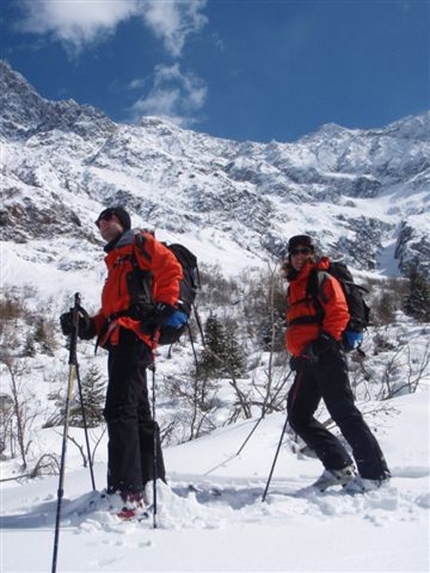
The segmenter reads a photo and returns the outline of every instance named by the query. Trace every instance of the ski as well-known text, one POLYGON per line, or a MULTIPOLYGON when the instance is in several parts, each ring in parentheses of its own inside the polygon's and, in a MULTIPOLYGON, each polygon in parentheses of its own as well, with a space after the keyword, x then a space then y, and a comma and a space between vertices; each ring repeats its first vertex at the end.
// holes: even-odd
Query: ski
POLYGON ((72 500, 64 500, 64 508, 62 512, 62 519, 66 519, 75 516, 84 516, 99 512, 108 514, 116 517, 119 521, 128 522, 135 522, 140 523, 148 520, 153 510, 152 503, 141 508, 133 509, 122 508, 115 504, 109 494, 97 491, 92 491, 72 500))

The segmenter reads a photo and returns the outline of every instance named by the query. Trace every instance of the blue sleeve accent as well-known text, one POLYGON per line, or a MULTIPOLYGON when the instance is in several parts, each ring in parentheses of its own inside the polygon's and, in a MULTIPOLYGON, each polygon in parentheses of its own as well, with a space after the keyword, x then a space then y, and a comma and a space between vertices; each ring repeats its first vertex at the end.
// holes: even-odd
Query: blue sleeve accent
POLYGON ((188 318, 186 314, 180 310, 176 310, 173 314, 170 315, 164 323, 165 326, 170 326, 176 328, 178 328, 186 324, 188 320, 188 318))
POLYGON ((363 333, 359 332, 350 331, 346 331, 346 333, 345 333, 348 344, 351 348, 357 348, 362 343, 363 339, 363 333))

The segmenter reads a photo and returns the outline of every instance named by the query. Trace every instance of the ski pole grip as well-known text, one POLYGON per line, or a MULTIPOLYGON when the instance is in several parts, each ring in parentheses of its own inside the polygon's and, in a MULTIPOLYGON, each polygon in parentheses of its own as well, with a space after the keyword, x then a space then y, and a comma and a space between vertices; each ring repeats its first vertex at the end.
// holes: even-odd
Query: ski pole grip
POLYGON ((70 335, 70 345, 69 364, 76 364, 76 351, 79 322, 80 299, 80 295, 77 291, 74 296, 74 306, 72 310, 73 314, 72 323, 72 329, 70 335))
POLYGON ((79 293, 75 293, 74 297, 73 318, 72 323, 73 325, 72 336, 76 336, 78 332, 79 323, 80 301, 80 295, 79 293))

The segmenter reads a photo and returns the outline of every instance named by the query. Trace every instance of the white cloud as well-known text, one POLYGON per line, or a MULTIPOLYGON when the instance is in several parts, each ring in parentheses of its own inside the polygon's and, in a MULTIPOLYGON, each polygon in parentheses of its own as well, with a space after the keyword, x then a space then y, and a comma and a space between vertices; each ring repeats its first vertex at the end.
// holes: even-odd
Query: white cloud
POLYGON ((196 122, 195 115, 203 106, 206 100, 207 88, 204 81, 193 74, 181 72, 178 63, 170 66, 162 65, 157 66, 155 72, 153 86, 148 96, 137 101, 132 108, 133 120, 135 121, 143 115, 153 115, 165 118, 183 127, 188 127, 196 122))
POLYGON ((206 0, 173 0, 166 2, 155 1, 144 2, 142 6, 144 19, 146 24, 154 33, 158 37, 163 41, 166 48, 174 56, 179 56, 189 35, 200 31, 206 23, 207 19, 201 12, 207 2, 206 0))
MULTIPOLYGON (((97 42, 103 42, 109 35, 114 33, 118 24, 134 17, 140 18, 143 27, 151 31, 173 58, 179 59, 183 49, 190 35, 200 32, 207 22, 207 18, 202 13, 208 0, 20 0, 24 13, 23 25, 26 30, 42 35, 47 35, 63 43, 70 54, 75 55, 82 53, 84 49, 97 42)), ((166 118, 182 126, 190 126, 195 122, 194 114, 202 108, 206 100, 207 88, 204 81, 191 73, 183 73, 177 64, 169 66, 161 64, 155 68, 152 87, 147 95, 136 102, 131 109, 134 121, 142 115, 155 115, 166 118)), ((137 90, 147 86, 147 80, 136 79, 127 86, 131 90, 137 90)))
POLYGON ((208 20, 201 12, 208 0, 42 0, 21 0, 24 16, 23 26, 28 31, 40 34, 51 34, 56 39, 79 52, 87 45, 97 41, 101 41, 114 31, 119 23, 133 17, 141 17, 143 23, 154 35, 162 41, 165 47, 172 56, 179 57, 189 35, 200 31, 208 20))
POLYGON ((26 30, 40 34, 51 34, 54 38, 79 51, 86 45, 95 41, 99 41, 114 31, 118 23, 129 18, 136 12, 137 0, 98 0, 94 1, 78 0, 22 0, 22 5, 25 12, 23 25, 26 30))
POLYGON ((133 90, 142 90, 146 84, 146 82, 144 79, 140 78, 135 78, 137 79, 133 79, 128 85, 128 89, 133 90))

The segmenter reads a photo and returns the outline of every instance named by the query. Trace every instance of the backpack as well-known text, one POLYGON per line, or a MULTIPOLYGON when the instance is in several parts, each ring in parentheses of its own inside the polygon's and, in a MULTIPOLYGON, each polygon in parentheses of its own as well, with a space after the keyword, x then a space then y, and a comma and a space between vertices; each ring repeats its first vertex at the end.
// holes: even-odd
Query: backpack
POLYGON ((332 276, 337 279, 341 286, 347 303, 350 319, 342 335, 342 347, 345 352, 349 352, 355 348, 360 354, 365 355, 360 347, 363 339, 363 333, 369 324, 370 313, 370 309, 363 297, 363 293, 368 291, 366 288, 355 283, 352 275, 347 266, 343 263, 339 261, 334 261, 329 263, 329 268, 324 271, 316 269, 312 270, 310 274, 306 291, 307 296, 312 297, 317 313, 317 318, 318 322, 322 322, 324 315, 323 307, 318 297, 324 280, 324 275, 328 273, 332 276))
POLYGON ((178 304, 179 308, 168 318, 161 328, 158 344, 163 345, 169 345, 177 342, 182 334, 186 329, 191 315, 197 293, 201 286, 197 257, 186 247, 179 243, 169 244, 163 243, 175 256, 181 265, 183 273, 183 277, 180 282, 180 291, 178 304))
MULTIPOLYGON (((187 328, 197 293, 201 286, 197 258, 188 248, 180 244, 168 244, 164 242, 162 244, 172 252, 182 267, 183 277, 180 282, 178 309, 171 315, 167 319, 161 327, 158 341, 158 345, 170 345, 178 341, 183 333, 187 328)), ((151 309, 153 303, 147 303, 152 300, 151 287, 152 274, 148 271, 141 270, 134 253, 130 258, 134 271, 128 275, 128 287, 131 298, 131 305, 138 316, 143 312, 144 313, 151 309)), ((137 249, 142 249, 143 243, 142 236, 137 234, 136 243, 137 249)))

